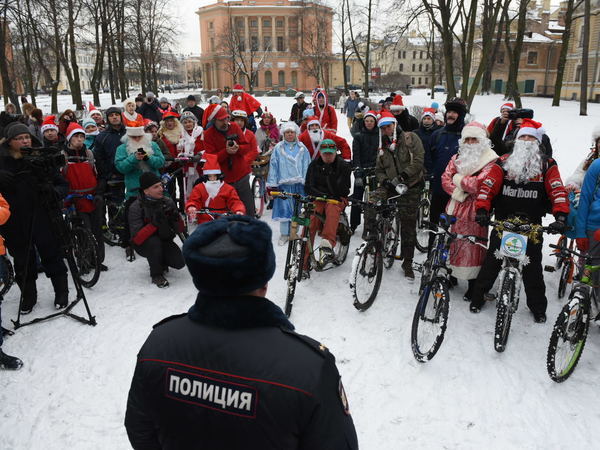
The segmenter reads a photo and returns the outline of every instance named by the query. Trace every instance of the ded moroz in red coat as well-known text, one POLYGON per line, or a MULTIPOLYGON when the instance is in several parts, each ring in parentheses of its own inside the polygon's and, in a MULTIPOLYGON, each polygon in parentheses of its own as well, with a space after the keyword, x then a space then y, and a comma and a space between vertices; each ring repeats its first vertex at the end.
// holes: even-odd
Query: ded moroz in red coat
POLYGON ((230 103, 230 110, 233 111, 238 110, 242 110, 246 112, 249 117, 261 106, 260 102, 251 95, 245 92, 242 86, 238 84, 236 84, 233 89, 233 94, 230 103))
POLYGON ((318 119, 322 129, 329 131, 335 134, 337 133, 338 123, 337 115, 334 107, 328 104, 328 98, 325 90, 321 88, 317 88, 314 92, 313 97, 313 104, 314 114, 318 119), (323 97, 325 101, 323 108, 320 107, 318 101, 319 97, 323 97))
POLYGON ((249 144, 249 150, 246 156, 246 161, 251 165, 255 161, 258 156, 259 152, 257 140, 255 134, 250 130, 246 128, 244 131, 244 135, 249 144))
MULTIPOLYGON (((323 131, 321 142, 325 139, 330 139, 335 142, 341 157, 347 162, 351 161, 352 157, 351 150, 346 140, 343 138, 335 134, 325 130, 323 131)), ((309 151, 312 161, 319 155, 320 142, 317 146, 312 142, 309 130, 306 130, 300 134, 299 139, 306 147, 309 151)))
POLYGON ((251 165, 248 161, 248 153, 254 151, 246 139, 244 133, 238 125, 232 122, 226 132, 219 131, 216 126, 212 126, 204 132, 204 145, 206 154, 213 154, 217 155, 221 170, 224 175, 225 182, 229 183, 233 183, 240 180, 251 172, 251 165), (227 141, 226 136, 237 136, 236 141, 240 149, 233 155, 228 154, 226 150, 227 141))
MULTIPOLYGON (((467 173, 459 173, 456 163, 457 154, 452 157, 441 179, 443 189, 451 196, 446 208, 446 214, 456 216, 457 220, 451 229, 453 233, 475 235, 486 239, 488 235, 488 227, 483 227, 475 222, 476 208, 476 198, 481 184, 488 175, 498 156, 491 148, 486 148, 480 157, 477 166, 467 173)), ((476 278, 486 255, 486 249, 480 246, 464 240, 455 240, 451 245, 449 254, 452 271, 452 275, 459 279, 468 280, 476 278)))
MULTIPOLYGON (((232 212, 245 214, 246 212, 244 205, 241 201, 235 189, 229 184, 219 181, 220 185, 216 194, 214 197, 210 197, 206 183, 198 183, 193 189, 190 197, 186 205, 186 211, 191 205, 198 210, 209 208, 218 213, 232 212)), ((204 223, 213 220, 213 217, 207 214, 197 214, 197 220, 198 224, 204 223)))

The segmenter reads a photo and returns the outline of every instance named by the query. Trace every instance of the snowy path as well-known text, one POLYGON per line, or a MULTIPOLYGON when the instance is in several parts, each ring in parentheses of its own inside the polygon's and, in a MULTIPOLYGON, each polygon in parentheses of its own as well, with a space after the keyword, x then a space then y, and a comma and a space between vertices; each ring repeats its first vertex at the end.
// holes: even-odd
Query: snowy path
MULTIPOLYGON (((489 304, 479 315, 470 314, 462 296, 464 284, 453 290, 447 336, 437 356, 427 364, 416 363, 410 349, 410 326, 416 299, 417 284, 405 283, 398 263, 384 273, 382 288, 372 308, 362 314, 354 309, 348 285, 353 251, 360 241, 354 236, 347 262, 337 269, 313 275, 311 279, 298 285, 292 320, 299 331, 323 342, 335 355, 343 378, 362 449, 481 448, 594 448, 594 435, 600 424, 598 365, 600 357, 600 332, 593 326, 576 373, 565 384, 554 384, 547 376, 545 366, 546 349, 553 323, 562 303, 556 297, 557 275, 545 273, 549 303, 547 324, 534 324, 523 300, 514 320, 507 350, 499 355, 493 349, 494 308, 489 304)), ((107 248, 109 271, 103 274, 98 286, 86 292, 99 326, 89 327, 65 318, 21 329, 4 343, 6 352, 22 357, 26 366, 18 373, 0 372, 1 449, 129 449, 122 419, 136 354, 154 323, 168 315, 184 312, 195 300, 195 291, 187 270, 170 272, 171 288, 162 291, 150 285, 145 259, 126 263, 122 249, 107 248)), ((551 137, 563 176, 569 175, 587 151, 591 127, 600 123, 600 105, 590 105, 591 116, 581 119, 576 115, 577 103, 567 102, 558 110, 549 108, 550 99, 530 100, 551 137)), ((286 291, 282 276, 285 247, 276 247, 278 266, 267 296, 282 306, 286 291)), ((500 96, 478 98, 475 108, 477 118, 486 122, 496 114, 500 96)), ((45 277, 39 277, 40 300, 34 314, 51 312, 51 285, 45 277)), ((292 100, 280 98, 262 99, 277 118, 286 115, 292 100)), ((11 289, 3 306, 5 327, 16 313, 18 289, 11 289)), ((427 104, 423 94, 405 98, 407 104, 427 104)), ((341 134, 348 136, 344 119, 340 117, 341 134)), ((279 231, 274 223, 274 243, 279 231)))

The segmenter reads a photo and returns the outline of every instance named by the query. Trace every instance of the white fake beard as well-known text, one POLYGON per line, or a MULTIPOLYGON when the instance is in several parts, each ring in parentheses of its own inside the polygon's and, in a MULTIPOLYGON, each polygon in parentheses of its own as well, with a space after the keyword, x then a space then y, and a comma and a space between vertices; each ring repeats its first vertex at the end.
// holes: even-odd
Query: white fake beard
POLYGON ((458 172, 462 175, 472 175, 478 168, 481 155, 486 147, 486 143, 466 144, 461 142, 459 146, 458 155, 455 162, 458 172))
POLYGON ((132 139, 126 139, 126 147, 129 154, 135 153, 139 148, 143 148, 148 155, 153 153, 151 144, 152 140, 152 135, 146 132, 140 141, 135 141, 132 139))
POLYGON ((310 132, 311 140, 314 144, 318 144, 322 140, 323 136, 323 134, 322 130, 318 129, 320 130, 314 130, 310 132))
POLYGON ((204 182, 206 190, 209 196, 205 202, 205 206, 208 206, 211 199, 215 198, 218 194, 223 184, 223 181, 219 180, 216 180, 212 181, 208 181, 204 182))
POLYGON ((515 140, 513 151, 504 163, 504 169, 506 170, 508 178, 513 180, 518 183, 525 183, 538 176, 542 173, 542 155, 539 148, 539 143, 536 141, 531 141, 515 140))

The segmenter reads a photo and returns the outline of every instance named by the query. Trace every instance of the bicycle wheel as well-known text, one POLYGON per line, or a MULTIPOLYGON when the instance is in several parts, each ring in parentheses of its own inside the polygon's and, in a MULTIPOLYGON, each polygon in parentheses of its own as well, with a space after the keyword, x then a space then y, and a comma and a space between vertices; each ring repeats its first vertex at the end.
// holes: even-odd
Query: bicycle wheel
MULTIPOLYGON (((559 247, 563 248, 567 246, 567 238, 565 235, 561 235, 558 240, 556 244, 559 247)), ((555 269, 558 270, 560 269, 564 262, 564 257, 560 256, 556 256, 555 265, 555 269)), ((560 254, 560 249, 553 249, 553 254, 560 254)))
POLYGON ((558 292, 558 298, 561 299, 563 298, 566 292, 566 289, 570 279, 571 279, 574 268, 574 264, 572 260, 567 260, 562 263, 562 268, 560 277, 559 281, 558 292))
POLYGON ((372 305, 376 297, 381 283, 383 267, 383 259, 381 251, 376 242, 370 241, 362 244, 353 260, 353 266, 350 284, 354 300, 353 306, 360 311, 365 311, 372 305))
POLYGON ((583 351, 588 333, 590 313, 590 303, 586 293, 579 291, 575 291, 570 300, 562 309, 556 320, 549 344, 547 355, 547 367, 548 373, 551 379, 556 382, 563 382, 571 375, 577 365, 583 351))
POLYGON ((124 204, 119 204, 118 206, 112 205, 107 205, 108 219, 106 224, 102 226, 104 242, 110 246, 121 246, 122 242, 122 236, 125 228, 124 215, 124 204), (111 215, 111 211, 115 213, 111 215))
POLYGON ((427 362, 433 358, 442 344, 447 326, 450 299, 447 286, 444 279, 436 276, 432 281, 425 286, 417 304, 413 317, 411 332, 411 346, 415 359, 420 362, 427 362))
POLYGON ((514 274, 509 272, 505 274, 498 299, 494 338, 494 347, 497 352, 502 352, 505 350, 510 330, 513 312, 512 307, 514 302, 515 290, 515 281, 514 274))
POLYGON ((348 219, 345 213, 340 214, 340 220, 338 225, 336 239, 336 244, 334 248, 334 264, 339 266, 344 263, 347 257, 349 246, 350 241, 352 233, 348 221, 348 219))
POLYGON ((15 277, 14 268, 10 259, 5 255, 0 256, 1 262, 4 266, 4 269, 0 278, 0 297, 4 297, 8 292, 14 283, 15 277))
POLYGON ((261 177, 254 177, 252 184, 252 191, 254 200, 255 210, 255 214, 256 218, 260 218, 263 215, 265 207, 265 199, 263 182, 261 177))
POLYGON ((421 200, 417 214, 417 232, 416 247, 420 252, 424 253, 428 251, 429 237, 430 236, 428 223, 430 219, 430 202, 429 198, 425 197, 421 200))
POLYGON ((387 223, 384 229, 385 237, 384 235, 383 261, 384 267, 387 269, 391 268, 395 260, 399 242, 399 219, 397 215, 394 215, 387 223))
POLYGON ((100 263, 98 258, 97 245, 93 235, 88 229, 81 227, 75 227, 72 229, 73 243, 73 254, 78 270, 77 277, 83 287, 90 288, 96 284, 99 278, 100 272, 100 263))
POLYGON ((287 317, 290 317, 293 306, 293 301, 297 282, 301 275, 302 253, 302 241, 298 239, 295 239, 289 242, 288 251, 288 256, 284 275, 287 282, 287 286, 286 299, 284 311, 287 317))

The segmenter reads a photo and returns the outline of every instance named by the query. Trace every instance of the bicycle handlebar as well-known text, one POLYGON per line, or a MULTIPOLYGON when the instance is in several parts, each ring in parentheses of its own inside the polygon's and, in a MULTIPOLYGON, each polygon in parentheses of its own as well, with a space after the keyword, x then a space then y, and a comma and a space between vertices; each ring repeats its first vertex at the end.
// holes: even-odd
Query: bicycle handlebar
POLYGON ((280 198, 290 197, 295 199, 303 203, 312 203, 316 201, 322 201, 333 204, 338 204, 342 203, 338 200, 325 197, 313 196, 304 195, 280 191, 271 191, 270 195, 274 197, 282 197, 280 198))

